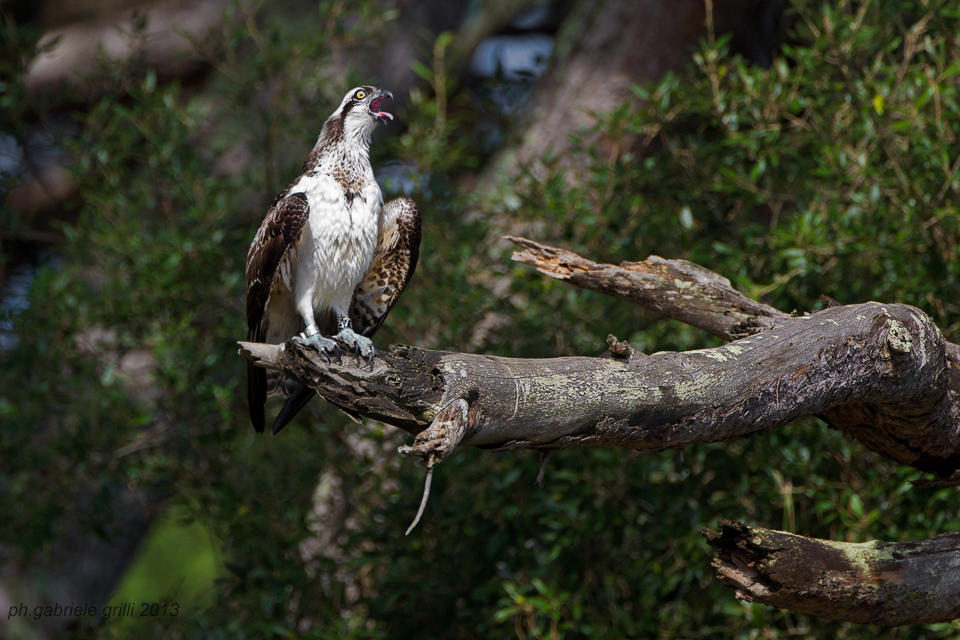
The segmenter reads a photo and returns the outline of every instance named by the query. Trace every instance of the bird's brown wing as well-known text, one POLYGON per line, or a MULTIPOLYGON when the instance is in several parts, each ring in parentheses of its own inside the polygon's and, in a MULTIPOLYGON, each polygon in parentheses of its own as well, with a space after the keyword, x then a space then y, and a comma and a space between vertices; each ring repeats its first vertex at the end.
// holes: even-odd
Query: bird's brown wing
MULTIPOLYGON (((277 287, 283 286, 284 273, 288 281, 292 276, 302 230, 308 216, 309 208, 306 194, 296 193, 279 200, 268 212, 248 252, 246 267, 246 292, 248 329, 247 340, 254 342, 263 342, 266 337, 271 297, 277 287)), ((252 422, 257 432, 262 433, 265 425, 264 406, 267 395, 267 376, 265 370, 248 361, 248 402, 252 422)))
POLYGON ((366 337, 371 337, 379 328, 402 293, 414 272, 418 261, 421 236, 421 217, 416 205, 410 198, 402 197, 393 200, 384 205, 384 220, 373 262, 365 278, 356 288, 349 315, 355 332, 366 337))

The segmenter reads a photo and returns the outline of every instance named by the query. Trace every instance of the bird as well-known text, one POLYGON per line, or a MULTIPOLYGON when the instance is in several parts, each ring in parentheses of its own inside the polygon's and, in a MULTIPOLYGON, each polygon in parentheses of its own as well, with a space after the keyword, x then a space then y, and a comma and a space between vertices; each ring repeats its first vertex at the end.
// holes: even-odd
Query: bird
MULTIPOLYGON (((338 342, 369 363, 376 352, 371 340, 413 276, 418 260, 421 231, 420 213, 412 198, 400 197, 385 203, 368 158, 372 132, 394 116, 380 109, 384 100, 393 98, 391 92, 371 86, 359 86, 347 92, 336 111, 324 122, 316 143, 297 177, 279 194, 265 216, 248 251, 245 274, 248 341, 278 344, 290 339, 300 347, 315 349, 328 361, 341 355, 338 342)), ((317 394, 309 386, 247 363, 248 399, 251 421, 257 433, 264 433, 267 395, 286 395, 286 402, 274 420, 272 430, 275 435, 317 394)))

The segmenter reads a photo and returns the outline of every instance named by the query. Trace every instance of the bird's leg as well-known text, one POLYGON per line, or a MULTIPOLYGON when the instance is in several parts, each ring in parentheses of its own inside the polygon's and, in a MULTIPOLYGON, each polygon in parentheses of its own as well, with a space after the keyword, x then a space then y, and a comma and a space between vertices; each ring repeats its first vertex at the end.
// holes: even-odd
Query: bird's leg
POLYGON ((340 349, 338 344, 333 340, 322 336, 317 326, 313 323, 309 323, 304 332, 299 335, 294 337, 292 341, 301 347, 314 349, 326 359, 328 364, 334 355, 339 359, 340 357, 340 349))
POLYGON ((354 332, 352 328, 350 319, 345 315, 338 315, 338 333, 334 338, 343 342, 350 346, 352 350, 369 363, 373 360, 376 352, 371 340, 354 332))

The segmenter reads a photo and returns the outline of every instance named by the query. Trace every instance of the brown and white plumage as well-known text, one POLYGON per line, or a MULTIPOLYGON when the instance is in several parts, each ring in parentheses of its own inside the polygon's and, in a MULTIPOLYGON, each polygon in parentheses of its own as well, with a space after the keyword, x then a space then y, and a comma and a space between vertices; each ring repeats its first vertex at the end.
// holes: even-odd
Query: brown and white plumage
MULTIPOLYGON (((268 336, 288 327, 271 327, 272 324, 289 325, 294 319, 285 321, 275 313, 270 313, 271 309, 288 307, 293 294, 288 284, 284 283, 282 272, 289 272, 290 266, 295 260, 301 234, 309 211, 306 195, 299 193, 279 200, 268 212, 248 252, 246 271, 246 288, 248 331, 247 340, 254 342, 268 342, 268 336)), ((263 431, 265 421, 264 406, 268 393, 267 371, 247 361, 248 385, 248 403, 252 421, 258 433, 263 431)), ((293 335, 298 331, 294 329, 287 335, 293 335)))
POLYGON ((355 331, 369 338, 376 332, 403 291, 413 274, 418 261, 421 236, 421 219, 416 205, 410 198, 402 197, 388 202, 384 207, 384 222, 373 263, 366 277, 356 288, 350 314, 355 331))
MULTIPOLYGON (((327 121, 300 177, 284 190, 268 212, 249 250, 246 269, 248 340, 275 344, 292 338, 329 356, 339 353, 338 341, 366 359, 373 358, 374 350, 369 339, 381 325, 415 270, 420 240, 420 217, 413 201, 404 197, 385 204, 369 163, 370 134, 377 123, 393 117, 379 109, 382 100, 390 95, 373 87, 357 87, 347 94, 336 112, 327 121)), ((264 404, 268 395, 279 393, 290 396, 274 423, 274 433, 280 430, 315 393, 295 381, 269 377, 265 370, 248 365, 248 400, 254 429, 262 433, 265 423, 264 404)))

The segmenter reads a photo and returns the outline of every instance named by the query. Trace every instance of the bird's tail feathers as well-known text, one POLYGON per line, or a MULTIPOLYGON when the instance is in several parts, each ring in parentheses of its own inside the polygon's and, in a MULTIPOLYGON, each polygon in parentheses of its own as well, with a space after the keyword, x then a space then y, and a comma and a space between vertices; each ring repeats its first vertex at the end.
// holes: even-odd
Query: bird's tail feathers
POLYGON ((298 382, 293 382, 296 386, 288 398, 273 422, 272 434, 276 434, 283 429, 316 394, 315 390, 298 382))

